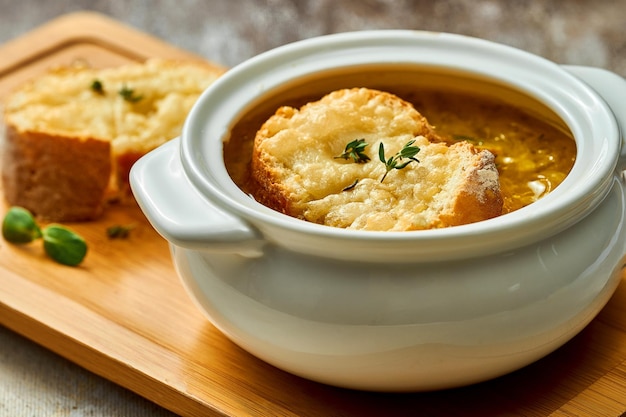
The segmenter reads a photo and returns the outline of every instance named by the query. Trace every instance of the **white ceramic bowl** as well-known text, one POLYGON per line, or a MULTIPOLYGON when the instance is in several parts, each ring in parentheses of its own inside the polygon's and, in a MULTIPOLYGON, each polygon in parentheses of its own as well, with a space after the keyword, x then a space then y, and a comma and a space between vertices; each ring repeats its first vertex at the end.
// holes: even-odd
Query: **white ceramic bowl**
POLYGON ((619 125, 626 126, 626 82, 615 74, 595 68, 559 66, 536 56, 505 46, 457 35, 408 31, 370 31, 327 36, 294 43, 262 54, 230 70, 202 95, 188 117, 182 136, 145 156, 131 170, 131 185, 140 205, 155 228, 171 243, 173 261, 187 289, 209 320, 234 342, 256 356, 284 370, 320 382, 356 389, 391 391, 433 390, 475 383, 516 370, 557 349, 586 326, 608 301, 620 280, 626 245, 623 168, 625 153, 619 125), (336 87, 353 82, 369 83, 385 77, 385 70, 365 79, 358 75, 371 66, 405 67, 440 75, 441 82, 458 77, 467 78, 473 87, 498 86, 522 93, 511 98, 522 108, 535 99, 557 114, 557 120, 572 131, 577 145, 577 160, 565 181, 545 198, 513 213, 479 223, 443 229, 411 232, 377 232, 351 231, 312 224, 282 215, 255 202, 234 184, 225 168, 221 149, 232 125, 242 114, 270 97, 296 95, 307 89, 336 87))

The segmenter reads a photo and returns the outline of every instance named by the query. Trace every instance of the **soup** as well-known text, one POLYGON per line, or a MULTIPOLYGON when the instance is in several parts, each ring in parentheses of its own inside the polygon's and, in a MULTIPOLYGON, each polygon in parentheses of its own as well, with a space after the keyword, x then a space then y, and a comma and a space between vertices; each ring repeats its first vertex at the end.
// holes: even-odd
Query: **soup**
POLYGON ((409 102, 434 125, 440 137, 447 142, 468 141, 478 148, 490 150, 494 155, 500 178, 500 186, 504 202, 503 214, 522 208, 545 196, 563 181, 573 166, 576 156, 575 140, 565 125, 556 114, 538 101, 507 87, 460 74, 437 72, 427 69, 407 68, 398 66, 351 69, 325 74, 284 87, 260 103, 252 103, 250 108, 232 127, 230 136, 224 144, 224 158, 227 170, 237 185, 246 193, 255 195, 248 180, 253 141, 256 132, 266 119, 281 105, 299 107, 308 102, 317 100, 327 93, 340 88, 361 87, 374 88, 392 93, 409 102))

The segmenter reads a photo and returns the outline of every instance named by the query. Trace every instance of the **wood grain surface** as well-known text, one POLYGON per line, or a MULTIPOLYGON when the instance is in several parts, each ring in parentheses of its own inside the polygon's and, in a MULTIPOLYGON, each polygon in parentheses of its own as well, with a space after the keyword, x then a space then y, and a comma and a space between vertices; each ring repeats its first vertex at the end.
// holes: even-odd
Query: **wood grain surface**
MULTIPOLYGON (((127 388, 182 416, 450 416, 454 415, 597 416, 619 416, 626 410, 626 276, 606 308, 583 332, 553 354, 521 370, 493 381, 464 388, 439 392, 410 394, 380 394, 339 389, 304 380, 276 369, 241 350, 215 329, 196 308, 185 292, 172 265, 167 244, 151 227, 135 205, 112 207, 99 221, 68 225, 86 237, 90 249, 84 263, 79 268, 63 267, 46 258, 40 245, 15 246, 0 241, 0 323, 91 371, 127 388), (116 224, 131 224, 135 226, 129 238, 124 240, 108 240, 105 228, 116 224)), ((200 59, 194 55, 96 14, 78 13, 62 17, 0 48, 0 99, 19 83, 53 66, 84 60, 97 67, 111 66, 152 57, 200 59)), ((4 203, 0 208, 2 216, 7 207, 4 203)))

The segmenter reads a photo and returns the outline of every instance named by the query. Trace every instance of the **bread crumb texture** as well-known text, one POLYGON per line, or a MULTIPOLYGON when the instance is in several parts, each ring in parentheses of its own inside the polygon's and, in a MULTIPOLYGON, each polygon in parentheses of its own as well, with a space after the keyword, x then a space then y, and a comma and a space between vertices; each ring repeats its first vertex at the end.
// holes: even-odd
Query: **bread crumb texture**
POLYGON ((490 152, 477 150, 470 143, 462 142, 449 146, 438 140, 435 130, 411 104, 389 93, 363 88, 337 90, 299 109, 283 106, 261 127, 255 138, 251 172, 256 189, 255 198, 262 203, 286 214, 312 222, 341 228, 383 231, 405 231, 446 227, 470 223, 498 216, 502 213, 502 200, 494 157, 490 152), (411 139, 420 150, 414 162, 399 170, 392 170, 381 183, 386 167, 378 158, 379 145, 383 144, 387 158, 399 152, 411 139), (336 157, 343 152, 347 144, 356 139, 364 139, 368 144, 364 151, 371 160, 362 164, 336 157))
POLYGON ((2 174, 5 197, 11 205, 21 205, 35 212, 38 216, 57 221, 90 220, 100 215, 107 201, 121 197, 128 189, 128 174, 133 163, 144 154, 180 135, 185 118, 199 96, 223 71, 215 67, 199 62, 152 59, 142 63, 99 69, 82 66, 56 68, 28 82, 12 93, 4 104, 5 141, 3 148, 2 174), (101 89, 94 88, 94 82, 99 82, 101 89))

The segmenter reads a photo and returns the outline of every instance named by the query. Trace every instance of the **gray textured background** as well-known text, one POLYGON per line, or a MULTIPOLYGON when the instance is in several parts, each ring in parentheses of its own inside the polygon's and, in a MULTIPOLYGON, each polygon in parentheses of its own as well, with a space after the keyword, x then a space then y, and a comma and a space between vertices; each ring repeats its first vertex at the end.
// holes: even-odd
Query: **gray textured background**
POLYGON ((446 0, 442 1, 420 0, 319 0, 315 1, 279 0, 258 1, 248 0, 93 0, 0 0, 0 42, 13 38, 58 15, 79 10, 96 10, 225 65, 232 66, 260 52, 290 42, 322 34, 367 29, 399 28, 454 32, 483 38, 518 47, 561 63, 599 66, 626 76, 626 0, 550 0, 544 1, 446 0))
MULTIPOLYGON (((451 32, 484 38, 517 47, 545 57, 558 63, 597 66, 626 76, 626 0, 599 0, 541 1, 449 0, 437 1, 415 0, 320 0, 316 1, 276 0, 261 1, 245 0, 97 0, 0 0, 0 43, 10 40, 57 16, 79 10, 98 11, 178 46, 195 52, 215 62, 231 66, 268 49, 297 40, 323 34, 366 29, 414 29, 451 32)), ((168 412, 129 392, 85 371, 8 330, 0 327, 0 416, 119 416, 170 416, 168 412)))

